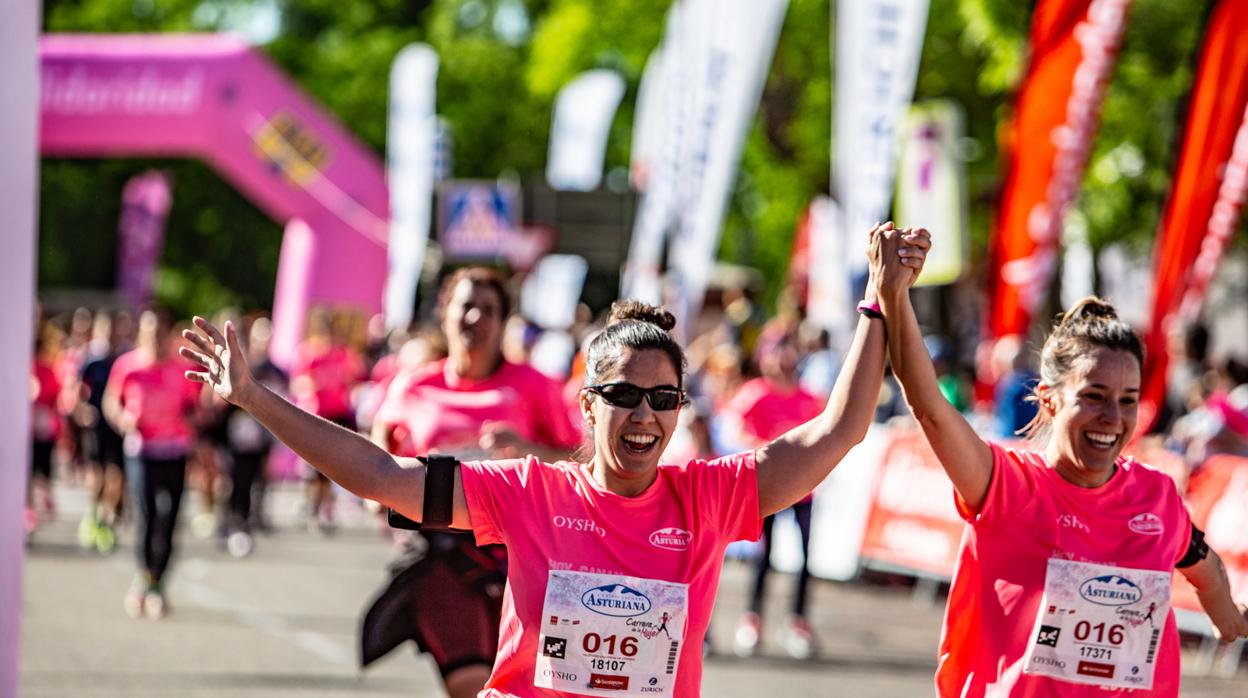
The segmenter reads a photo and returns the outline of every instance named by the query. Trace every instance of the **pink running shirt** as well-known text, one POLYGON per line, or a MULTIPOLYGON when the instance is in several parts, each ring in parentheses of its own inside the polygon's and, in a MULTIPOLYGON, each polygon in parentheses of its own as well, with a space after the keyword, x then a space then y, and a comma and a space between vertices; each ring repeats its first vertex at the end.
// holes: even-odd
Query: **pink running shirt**
POLYGON ((297 403, 300 407, 328 419, 338 419, 353 415, 351 400, 351 390, 364 374, 363 361, 354 350, 340 346, 328 346, 306 342, 299 347, 295 361, 291 368, 291 376, 306 376, 311 380, 313 387, 312 396, 299 396, 297 403))
POLYGON ((573 448, 580 443, 581 435, 570 420, 560 394, 560 385, 530 367, 506 362, 490 377, 474 381, 459 377, 450 369, 448 360, 443 359, 397 375, 392 381, 374 420, 392 427, 389 450, 399 455, 412 457, 436 451, 469 459, 481 452, 478 444, 483 425, 493 422, 502 422, 525 440, 559 448, 573 448))
POLYGON ((977 516, 954 493, 959 512, 967 521, 944 620, 936 679, 937 694, 942 697, 973 698, 1075 698, 1111 695, 1175 698, 1179 691, 1180 661, 1177 628, 1172 610, 1168 615, 1159 648, 1152 690, 1114 690, 1022 673, 1024 655, 1044 591, 1047 561, 1052 558, 1172 572, 1189 545, 1191 520, 1170 477, 1127 458, 1119 458, 1116 471, 1104 486, 1088 489, 1069 483, 1037 453, 990 445, 993 453, 993 473, 987 496, 977 516), (1127 524, 1140 514, 1151 514, 1164 525, 1160 533, 1137 533, 1127 524))
POLYGON ((726 545, 740 539, 756 540, 761 532, 754 453, 746 452, 710 461, 693 460, 683 465, 659 465, 657 480, 638 497, 628 498, 605 490, 595 480, 587 465, 570 462, 544 463, 532 456, 522 459, 463 463, 463 483, 478 545, 501 543, 506 545, 510 562, 503 604, 499 649, 492 674, 478 698, 551 697, 563 694, 534 686, 534 672, 548 572, 553 568, 655 579, 689 584, 689 612, 673 696, 691 698, 700 695, 702 642, 711 616, 726 545), (653 532, 673 528, 690 533, 688 546, 682 550, 662 549, 650 541, 653 532))
MULTIPOLYGON (((754 448, 760 447, 782 435, 791 429, 808 421, 819 415, 824 407, 824 401, 798 386, 786 391, 781 389, 765 378, 760 377, 748 381, 739 388, 724 410, 740 419, 742 430, 741 438, 745 445, 754 448)), ((805 503, 813 500, 813 493, 804 497, 799 503, 805 503)))
POLYGON ((145 350, 133 350, 118 357, 111 370, 107 390, 116 390, 124 411, 137 415, 136 430, 140 440, 140 454, 151 457, 180 457, 189 452, 195 434, 188 420, 198 404, 202 384, 189 381, 184 376, 185 371, 194 367, 188 362, 172 356, 161 362, 156 362, 153 356, 145 350))

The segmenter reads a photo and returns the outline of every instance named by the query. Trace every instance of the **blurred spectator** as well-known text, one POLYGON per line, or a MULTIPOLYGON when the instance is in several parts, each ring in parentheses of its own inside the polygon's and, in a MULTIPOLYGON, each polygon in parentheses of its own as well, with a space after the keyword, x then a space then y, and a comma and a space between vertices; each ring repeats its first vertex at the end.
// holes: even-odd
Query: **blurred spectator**
POLYGON ((996 435, 1003 437, 1015 437, 1031 422, 1038 410, 1037 404, 1028 399, 1033 393, 1039 377, 1030 366, 1029 358, 1025 350, 1022 338, 1017 335, 1008 335, 998 339, 992 350, 992 362, 997 379, 994 391, 994 422, 996 435))
MULTIPOLYGON (((291 370, 291 390, 298 406, 353 431, 357 429, 351 392, 363 377, 364 367, 360 354, 348 344, 348 330, 344 317, 336 321, 326 309, 316 309, 309 318, 307 339, 299 345, 291 370)), ((332 483, 315 469, 306 467, 307 495, 307 525, 314 530, 327 533, 333 529, 332 483)))

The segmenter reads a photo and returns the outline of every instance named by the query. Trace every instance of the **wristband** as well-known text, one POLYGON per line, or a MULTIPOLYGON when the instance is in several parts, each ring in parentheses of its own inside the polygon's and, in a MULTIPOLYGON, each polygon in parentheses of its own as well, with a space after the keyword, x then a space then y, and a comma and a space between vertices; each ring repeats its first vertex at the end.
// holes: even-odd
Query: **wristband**
POLYGON ((878 319, 883 320, 884 316, 879 305, 878 301, 869 303, 864 299, 857 304, 856 309, 859 313, 871 319, 878 319))

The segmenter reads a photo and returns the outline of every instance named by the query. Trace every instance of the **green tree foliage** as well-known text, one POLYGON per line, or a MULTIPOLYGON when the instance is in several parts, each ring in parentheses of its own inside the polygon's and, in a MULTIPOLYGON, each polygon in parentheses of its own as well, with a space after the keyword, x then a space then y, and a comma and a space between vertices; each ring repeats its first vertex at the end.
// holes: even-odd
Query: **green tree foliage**
MULTIPOLYGON (((395 53, 412 41, 429 42, 439 53, 438 107, 454 131, 454 176, 536 175, 544 168, 551 110, 557 90, 583 70, 605 67, 620 71, 629 87, 611 130, 606 167, 628 166, 634 100, 646 58, 660 40, 670 0, 369 0, 44 0, 48 31, 167 31, 244 29, 248 10, 267 1, 280 10, 280 27, 262 49, 379 154, 384 152, 388 70, 395 53)), ((828 191, 832 124, 831 9, 829 0, 791 0, 758 115, 743 150, 742 166, 725 222, 721 257, 761 268, 774 295, 783 281, 796 222, 810 197, 828 191)), ((1095 248, 1122 239, 1142 246, 1152 239, 1168 185, 1175 140, 1208 3, 1136 0, 1119 66, 1109 92, 1077 212, 1095 248)), ((953 98, 965 108, 973 258, 983 255, 1001 172, 996 136, 1010 112, 1010 96, 1024 72, 1031 5, 1014 0, 932 0, 916 98, 953 98)), ((262 306, 269 304, 280 230, 201 164, 164 162, 176 177, 175 204, 158 286, 166 299, 181 307, 205 308, 204 293, 219 301, 262 306)), ((117 199, 126 178, 149 164, 132 161, 48 161, 44 162, 40 284, 108 286, 113 276, 117 199)))

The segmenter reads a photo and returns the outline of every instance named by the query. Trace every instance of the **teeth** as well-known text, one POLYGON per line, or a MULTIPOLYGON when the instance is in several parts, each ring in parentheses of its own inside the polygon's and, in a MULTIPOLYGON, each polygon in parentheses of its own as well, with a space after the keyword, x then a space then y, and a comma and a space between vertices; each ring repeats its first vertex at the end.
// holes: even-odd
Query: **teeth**
POLYGON ((1095 433, 1089 432, 1085 435, 1091 440, 1099 444, 1106 445, 1112 445, 1117 439, 1116 435, 1109 434, 1095 433))
POLYGON ((624 435, 622 438, 629 443, 641 446, 647 446, 653 443, 657 440, 658 437, 641 435, 624 435))

